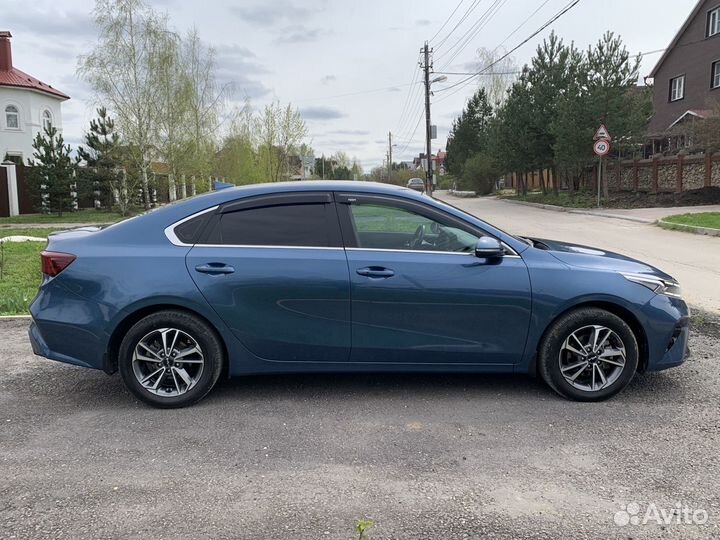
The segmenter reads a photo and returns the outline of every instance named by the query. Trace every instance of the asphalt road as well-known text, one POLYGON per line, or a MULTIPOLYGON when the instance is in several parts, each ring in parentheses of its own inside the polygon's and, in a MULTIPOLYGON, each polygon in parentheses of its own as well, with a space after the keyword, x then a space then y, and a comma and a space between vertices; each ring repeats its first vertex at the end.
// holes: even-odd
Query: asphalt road
MULTIPOLYGON (((0 539, 156 539, 352 539, 356 519, 374 519, 371 539, 409 538, 416 539, 494 538, 501 539, 720 538, 720 459, 720 378, 718 374, 719 325, 691 333, 692 358, 680 369, 637 377, 623 394, 604 404, 580 404, 562 400, 531 378, 501 376, 375 375, 249 377, 225 382, 201 403, 189 409, 161 411, 139 404, 124 388, 119 378, 34 357, 26 338, 27 321, 0 321, 0 539), (634 502, 642 520, 650 506, 669 513, 679 504, 707 513, 707 523, 615 525, 615 513, 634 502)), ((619 522, 631 518, 621 512, 619 522)))
MULTIPOLYGON (((512 234, 574 242, 620 253, 649 263, 667 272, 680 281, 686 299, 693 306, 720 313, 720 237, 711 237, 662 229, 654 225, 610 218, 553 211, 505 202, 494 198, 462 199, 448 196, 442 192, 438 195, 451 204, 471 213, 512 234)), ((612 213, 632 214, 632 211, 607 210, 612 213)), ((644 217, 649 213, 640 209, 637 214, 644 217)))

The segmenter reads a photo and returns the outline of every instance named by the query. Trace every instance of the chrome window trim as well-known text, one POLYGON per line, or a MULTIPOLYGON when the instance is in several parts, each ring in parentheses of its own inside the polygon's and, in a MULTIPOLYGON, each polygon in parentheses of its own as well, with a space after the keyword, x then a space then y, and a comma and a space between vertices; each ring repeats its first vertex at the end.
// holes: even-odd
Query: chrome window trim
MULTIPOLYGON (((175 222, 165 228, 164 233, 168 240, 174 245, 180 247, 215 248, 245 248, 268 249, 287 249, 310 250, 328 250, 335 251, 339 250, 356 251, 393 252, 402 253, 417 253, 468 256, 475 256, 474 252, 458 252, 427 250, 399 249, 363 248, 354 247, 300 246, 270 245, 223 244, 188 244, 181 241, 177 236, 174 231, 176 227, 194 218, 209 212, 217 210, 220 205, 215 206, 202 210, 175 222)), ((509 253, 502 258, 522 258, 509 246, 502 241, 502 245, 509 253)))
POLYGON ((280 249, 316 250, 334 250, 341 251, 345 249, 343 247, 313 246, 296 246, 274 245, 254 245, 232 244, 196 244, 192 247, 199 248, 235 248, 280 249))
MULTIPOLYGON (((445 255, 468 256, 475 257, 475 252, 456 252, 446 251, 424 250, 402 249, 367 248, 347 247, 346 251, 382 252, 412 253, 419 254, 440 254, 445 255)), ((504 255, 503 258, 521 258, 521 256, 517 254, 510 248, 503 243, 503 246, 510 250, 511 253, 504 255)))
POLYGON ((177 236, 174 231, 176 227, 194 218, 204 214, 218 209, 220 205, 215 205, 215 206, 202 210, 173 223, 164 229, 164 234, 172 244, 181 247, 191 247, 195 244, 188 244, 181 241, 177 236))

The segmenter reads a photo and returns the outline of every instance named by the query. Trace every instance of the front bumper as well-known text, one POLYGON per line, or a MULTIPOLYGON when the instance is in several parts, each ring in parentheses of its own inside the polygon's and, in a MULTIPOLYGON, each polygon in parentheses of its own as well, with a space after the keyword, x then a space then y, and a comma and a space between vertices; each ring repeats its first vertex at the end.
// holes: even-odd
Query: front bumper
POLYGON ((648 342, 649 349, 647 371, 659 371, 681 365, 689 355, 689 350, 688 346, 690 317, 689 309, 683 300, 662 295, 658 295, 647 304, 652 310, 652 319, 646 327, 648 331, 648 342))
POLYGON ((689 342, 689 317, 685 317, 679 322, 666 346, 665 352, 660 359, 652 368, 653 371, 658 371, 678 366, 682 364, 689 355, 688 340, 689 342))

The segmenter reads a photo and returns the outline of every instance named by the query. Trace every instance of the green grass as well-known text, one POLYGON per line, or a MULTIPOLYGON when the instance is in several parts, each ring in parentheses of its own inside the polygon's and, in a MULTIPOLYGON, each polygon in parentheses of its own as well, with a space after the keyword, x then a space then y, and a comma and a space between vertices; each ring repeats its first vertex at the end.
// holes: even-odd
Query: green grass
POLYGON ((31 223, 35 224, 39 223, 43 224, 62 223, 113 223, 126 218, 115 212, 91 210, 81 210, 74 212, 66 212, 61 216, 54 214, 24 214, 17 216, 0 218, 0 225, 7 224, 26 224, 31 223))
POLYGON ((697 227, 701 227, 715 229, 720 229, 720 212, 704 212, 702 213, 693 213, 674 215, 663 218, 663 220, 672 223, 697 227))
POLYGON ((586 192, 575 192, 571 198, 569 192, 561 192, 556 195, 551 192, 544 194, 541 192, 528 192, 526 196, 520 195, 508 195, 500 194, 499 197, 515 200, 540 204, 544 204, 572 208, 593 208, 597 206, 597 195, 586 192))
MULTIPOLYGON (((39 253, 46 247, 46 242, 10 242, 0 244, 0 315, 14 315, 27 314, 29 305, 36 293, 42 278, 40 266, 40 258, 39 253)), ((0 237, 21 235, 46 237, 49 233, 59 229, 0 229, 0 237)))
POLYGON ((63 230, 62 228, 25 228, 21 227, 3 228, 0 227, 0 238, 11 236, 23 236, 46 237, 52 232, 63 230))

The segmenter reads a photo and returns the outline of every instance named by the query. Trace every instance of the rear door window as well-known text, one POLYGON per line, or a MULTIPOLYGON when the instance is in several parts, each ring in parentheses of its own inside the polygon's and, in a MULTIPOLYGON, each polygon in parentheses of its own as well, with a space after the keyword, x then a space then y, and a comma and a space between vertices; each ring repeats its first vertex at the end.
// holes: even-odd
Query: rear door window
POLYGON ((338 245, 339 232, 334 206, 330 204, 285 204, 245 209, 222 214, 208 243, 228 245, 257 246, 324 247, 333 247, 338 245))

